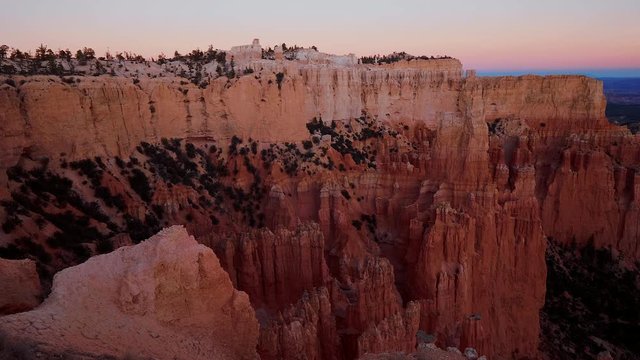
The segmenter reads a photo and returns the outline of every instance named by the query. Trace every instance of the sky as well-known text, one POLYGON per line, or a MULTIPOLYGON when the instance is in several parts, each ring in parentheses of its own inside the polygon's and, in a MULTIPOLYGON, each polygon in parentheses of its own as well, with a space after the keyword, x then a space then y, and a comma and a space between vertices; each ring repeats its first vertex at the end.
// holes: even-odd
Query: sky
POLYGON ((359 56, 404 51, 416 55, 447 55, 459 58, 467 69, 476 69, 486 73, 577 71, 600 71, 604 69, 616 69, 616 74, 640 74, 640 0, 365 0, 317 0, 312 2, 301 0, 223 0, 0 0, 0 43, 22 49, 35 49, 41 42, 54 49, 93 47, 99 55, 107 51, 131 51, 149 57, 162 53, 173 54, 174 49, 184 53, 198 47, 205 50, 210 43, 216 48, 227 49, 234 45, 247 44, 254 38, 260 38, 262 46, 284 43, 318 47, 320 51, 339 54, 354 53, 359 56))

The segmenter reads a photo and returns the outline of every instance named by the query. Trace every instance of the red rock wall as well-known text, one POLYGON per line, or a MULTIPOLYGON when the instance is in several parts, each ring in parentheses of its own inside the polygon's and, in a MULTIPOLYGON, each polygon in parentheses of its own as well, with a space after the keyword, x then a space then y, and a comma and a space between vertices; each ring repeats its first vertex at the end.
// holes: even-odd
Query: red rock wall
MULTIPOLYGON (((18 89, 3 84, 0 91, 0 126, 5 140, 0 147, 1 167, 11 166, 23 152, 56 157, 61 151, 76 159, 96 154, 127 155, 141 140, 156 141, 161 137, 198 138, 227 138, 235 134, 264 142, 308 139, 305 123, 316 115, 328 120, 360 116, 362 110, 399 129, 399 137, 386 137, 371 144, 377 152, 376 170, 337 171, 293 177, 270 174, 270 191, 265 205, 267 230, 215 235, 207 234, 209 227, 193 226, 199 240, 213 247, 237 289, 247 292, 261 322, 260 353, 264 358, 352 359, 367 352, 411 349, 415 344, 415 331, 419 328, 437 336, 439 346, 473 347, 497 360, 537 356, 539 326, 538 311, 543 306, 545 287, 545 235, 564 241, 612 246, 638 258, 640 225, 638 213, 640 141, 625 130, 609 125, 604 117, 604 99, 601 82, 583 77, 565 76, 547 77, 461 78, 459 63, 453 62, 444 71, 398 68, 393 69, 290 67, 275 70, 287 72, 281 88, 269 83, 272 68, 230 81, 221 78, 204 90, 172 79, 142 80, 138 86, 119 78, 85 78, 73 87, 45 77, 32 77, 18 89), (364 214, 377 216, 375 230, 354 227, 352 221, 364 214), (70 132, 87 135, 80 137, 61 136, 70 132)), ((171 205, 185 202, 178 187, 157 193, 155 201, 171 205)), ((329 149, 330 155, 351 167, 353 161, 329 149)))
POLYGON ((325 121, 346 119, 359 116, 363 110, 382 121, 420 122, 434 128, 443 113, 468 113, 471 108, 473 117, 485 115, 489 118, 515 116, 548 119, 577 120, 580 124, 604 117, 604 98, 601 85, 598 81, 581 77, 531 77, 482 79, 461 77, 462 65, 456 60, 446 60, 438 69, 397 69, 358 67, 351 68, 303 66, 292 64, 280 69, 269 63, 260 66, 257 73, 232 80, 218 78, 205 90, 177 78, 143 79, 136 85, 129 79, 114 77, 77 77, 81 81, 71 86, 58 78, 44 76, 16 77, 17 88, 3 83, 5 78, 0 78, 0 127, 3 145, 0 149, 1 170, 13 165, 24 151, 54 157, 63 152, 73 160, 97 155, 130 155, 140 141, 157 141, 162 137, 200 137, 229 138, 234 135, 266 141, 289 141, 307 138, 305 123, 314 117, 322 117, 325 121), (274 70, 285 72, 286 76, 280 87, 275 84, 274 70), (68 132, 82 136, 65 136, 68 132))

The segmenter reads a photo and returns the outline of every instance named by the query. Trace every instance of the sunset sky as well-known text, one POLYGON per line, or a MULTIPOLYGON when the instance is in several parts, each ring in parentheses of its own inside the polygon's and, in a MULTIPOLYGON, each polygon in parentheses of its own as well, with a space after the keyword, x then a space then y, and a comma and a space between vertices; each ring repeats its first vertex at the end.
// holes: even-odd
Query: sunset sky
POLYGON ((42 42, 55 49, 91 46, 101 55, 108 47, 112 52, 127 50, 151 57, 161 52, 172 54, 174 50, 185 52, 196 47, 205 48, 210 44, 223 49, 250 42, 254 37, 259 37, 264 47, 284 42, 304 46, 316 45, 321 51, 340 54, 352 52, 358 55, 384 54, 401 49, 416 55, 448 55, 461 59, 465 67, 488 71, 563 69, 640 68, 640 0, 486 0, 482 1, 374 0, 326 0, 309 2, 300 0, 249 1, 151 0, 17 0, 3 2, 0 14, 0 42, 21 49, 33 49, 42 42))

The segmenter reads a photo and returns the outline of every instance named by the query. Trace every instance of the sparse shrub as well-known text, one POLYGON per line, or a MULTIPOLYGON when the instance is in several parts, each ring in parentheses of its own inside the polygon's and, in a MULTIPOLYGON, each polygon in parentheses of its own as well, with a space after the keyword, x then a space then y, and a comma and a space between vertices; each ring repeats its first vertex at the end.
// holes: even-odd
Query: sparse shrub
POLYGON ((27 255, 24 250, 19 248, 14 244, 9 244, 5 247, 0 247, 0 258, 17 260, 26 258, 28 256, 27 255))
POLYGON ((51 257, 46 251, 42 245, 36 243, 29 237, 22 237, 15 240, 15 244, 21 248, 26 250, 24 251, 31 256, 34 257, 42 263, 47 264, 51 262, 51 257))
POLYGON ((280 72, 279 71, 276 75, 276 81, 279 89, 281 89, 282 83, 284 79, 284 73, 280 72))
POLYGON ((361 230, 362 222, 358 220, 354 220, 353 219, 352 224, 357 230, 361 230))
POLYGON ((348 200, 351 198, 351 197, 348 191, 343 189, 342 191, 341 189, 341 193, 344 198, 348 200))
POLYGON ((191 143, 187 143, 185 147, 186 149, 187 156, 192 159, 196 157, 196 150, 195 146, 191 143))
POLYGON ((150 237, 156 232, 155 229, 149 227, 139 220, 127 214, 125 217, 126 228, 129 235, 134 242, 137 243, 150 237))
POLYGON ((132 169, 131 174, 128 178, 131 187, 140 197, 144 201, 148 203, 151 201, 152 195, 152 190, 146 175, 141 170, 137 169, 132 169))
MULTIPOLYGON (((99 186, 102 176, 102 171, 97 163, 90 159, 85 159, 78 161, 72 162, 69 164, 72 169, 77 170, 80 174, 84 175, 91 180, 94 186, 99 186)), ((96 159, 100 159, 99 162, 102 163, 102 159, 98 158, 96 159)), ((101 165, 104 167, 104 164, 101 165)))
POLYGON ((112 244, 110 240, 106 239, 102 239, 97 242, 96 246, 96 250, 99 254, 103 254, 108 253, 114 250, 113 244, 112 244))
POLYGON ((155 204, 153 205, 152 206, 152 210, 156 215, 158 218, 162 218, 164 214, 164 209, 162 206, 155 204))
POLYGON ((120 157, 116 156, 115 159, 116 164, 120 169, 124 169, 126 164, 125 163, 120 157))
POLYGON ((242 143, 242 139, 241 139, 235 135, 233 135, 231 139, 231 142, 229 148, 229 153, 232 155, 236 155, 237 153, 237 146, 242 143))
POLYGON ((312 141, 306 140, 304 141, 303 142, 303 148, 306 150, 310 150, 313 146, 313 145, 312 141))
POLYGON ((577 249, 574 241, 573 245, 568 245, 564 242, 558 242, 550 238, 547 243, 546 260, 548 272, 546 284, 546 297, 544 306, 541 312, 542 327, 546 334, 545 338, 548 347, 562 358, 575 358, 586 359, 604 349, 598 344, 589 339, 596 337, 615 348, 620 359, 634 359, 640 348, 637 338, 640 321, 640 272, 637 266, 629 268, 621 256, 624 253, 612 253, 608 248, 595 248, 591 239, 587 245, 577 249))
POLYGON ((14 215, 12 215, 7 217, 6 221, 2 224, 2 229, 6 234, 10 234, 16 227, 22 224, 22 220, 18 217, 14 215))
POLYGON ((109 207, 114 207, 121 211, 125 211, 125 205, 124 200, 121 195, 112 195, 109 189, 103 186, 99 186, 95 188, 95 196, 103 200, 105 204, 109 207))

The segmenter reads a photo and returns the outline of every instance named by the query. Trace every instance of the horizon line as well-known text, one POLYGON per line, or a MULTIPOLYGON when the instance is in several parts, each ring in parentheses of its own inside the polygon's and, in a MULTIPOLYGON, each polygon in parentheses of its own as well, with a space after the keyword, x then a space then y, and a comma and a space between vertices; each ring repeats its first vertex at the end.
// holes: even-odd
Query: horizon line
POLYGON ((596 67, 556 68, 551 67, 547 68, 493 68, 475 69, 479 76, 498 76, 521 75, 583 75, 598 78, 640 78, 640 67, 596 67))

